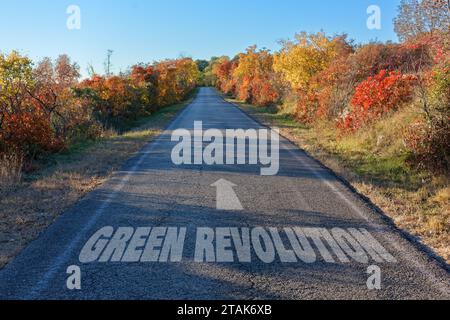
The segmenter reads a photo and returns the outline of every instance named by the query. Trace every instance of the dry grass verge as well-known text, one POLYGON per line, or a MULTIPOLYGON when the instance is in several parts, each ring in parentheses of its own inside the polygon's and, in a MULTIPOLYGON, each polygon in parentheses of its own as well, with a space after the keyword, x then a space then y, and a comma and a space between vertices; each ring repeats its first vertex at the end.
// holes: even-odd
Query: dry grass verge
POLYGON ((289 114, 280 112, 275 108, 260 108, 229 99, 230 102, 236 103, 245 111, 266 125, 280 128, 281 133, 349 182, 360 193, 367 197, 390 217, 398 227, 417 237, 420 241, 432 249, 448 263, 450 262, 450 195, 449 178, 445 176, 436 176, 432 174, 411 169, 406 163, 406 157, 403 143, 398 134, 402 128, 398 128, 416 111, 407 109, 380 123, 370 130, 362 131, 360 134, 337 140, 333 124, 327 123, 318 124, 311 128, 304 126, 293 120, 289 114))
POLYGON ((161 133, 164 128, 187 103, 164 108, 150 118, 142 119, 135 129, 122 135, 111 135, 94 142, 87 143, 76 146, 67 153, 54 156, 49 164, 32 176, 25 176, 22 181, 16 180, 14 189, 0 190, 0 269, 4 266, 24 248, 28 243, 36 238, 44 230, 63 212, 88 193, 100 185, 116 170, 154 137, 161 133))
POLYGON ((4 193, 8 192, 16 187, 20 182, 22 178, 22 172, 23 158, 17 153, 12 153, 7 155, 0 155, 0 197, 4 193))

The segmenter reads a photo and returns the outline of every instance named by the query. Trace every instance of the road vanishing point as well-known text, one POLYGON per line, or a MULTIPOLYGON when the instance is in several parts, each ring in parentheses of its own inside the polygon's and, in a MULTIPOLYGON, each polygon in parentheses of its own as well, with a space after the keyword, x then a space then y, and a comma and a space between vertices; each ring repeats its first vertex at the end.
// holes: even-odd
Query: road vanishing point
POLYGON ((402 232, 396 229, 390 221, 331 171, 286 139, 280 137, 279 172, 273 176, 261 176, 259 165, 229 165, 225 164, 175 165, 171 159, 172 151, 177 142, 170 139, 175 129, 192 130, 196 121, 202 121, 204 129, 265 129, 261 125, 232 104, 225 101, 213 88, 201 88, 196 97, 173 121, 162 134, 147 145, 105 183, 82 199, 61 216, 17 257, 0 272, 0 299, 161 299, 218 300, 241 299, 430 299, 449 298, 449 267, 434 258, 402 232), (219 190, 225 190, 229 195, 218 201, 219 190))

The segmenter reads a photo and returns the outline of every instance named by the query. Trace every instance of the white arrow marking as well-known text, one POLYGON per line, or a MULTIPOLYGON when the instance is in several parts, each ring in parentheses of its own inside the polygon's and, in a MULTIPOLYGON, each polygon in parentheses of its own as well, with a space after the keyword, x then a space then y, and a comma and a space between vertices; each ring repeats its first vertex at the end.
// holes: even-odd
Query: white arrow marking
POLYGON ((242 205, 233 188, 237 186, 236 185, 224 179, 221 179, 210 186, 217 187, 216 206, 217 210, 227 210, 238 211, 243 210, 242 205))

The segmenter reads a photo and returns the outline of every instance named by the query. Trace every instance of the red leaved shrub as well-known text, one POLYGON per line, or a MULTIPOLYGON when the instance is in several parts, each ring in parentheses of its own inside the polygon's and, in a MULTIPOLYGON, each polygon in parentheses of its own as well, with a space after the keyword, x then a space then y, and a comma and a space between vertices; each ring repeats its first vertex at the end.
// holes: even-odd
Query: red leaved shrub
POLYGON ((413 84, 416 78, 411 75, 403 75, 399 72, 395 71, 389 73, 385 70, 383 70, 373 77, 370 77, 357 86, 356 90, 351 102, 351 108, 343 117, 338 120, 338 127, 344 132, 348 131, 352 132, 357 130, 369 123, 378 120, 388 113, 397 109, 404 103, 412 99, 413 89, 413 84))

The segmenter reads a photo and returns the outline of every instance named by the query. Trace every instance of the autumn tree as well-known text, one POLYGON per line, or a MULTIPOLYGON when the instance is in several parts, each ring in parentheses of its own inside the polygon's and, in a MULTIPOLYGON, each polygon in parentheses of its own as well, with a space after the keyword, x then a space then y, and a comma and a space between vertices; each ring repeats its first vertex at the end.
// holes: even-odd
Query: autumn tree
POLYGON ((159 108, 182 101, 196 86, 199 73, 197 65, 190 57, 174 60, 168 60, 149 65, 136 65, 131 68, 130 72, 116 76, 105 77, 97 75, 83 81, 75 90, 76 94, 83 102, 83 106, 92 106, 95 117, 107 128, 112 127, 120 131, 130 123, 140 117, 149 115, 159 108))
POLYGON ((303 121, 310 122, 317 118, 318 113, 324 116, 328 115, 328 106, 333 94, 333 86, 341 72, 345 72, 346 58, 353 50, 352 46, 348 43, 345 36, 327 37, 324 33, 310 34, 304 32, 296 35, 296 41, 285 41, 281 50, 275 55, 274 68, 297 94, 298 99, 297 116, 303 121), (339 64, 333 64, 337 62, 339 60, 339 64))
POLYGON ((76 63, 72 63, 67 55, 60 55, 55 62, 48 58, 44 58, 33 71, 33 78, 35 82, 34 88, 28 92, 32 99, 32 102, 43 110, 48 118, 57 137, 63 142, 68 136, 68 131, 89 118, 88 111, 81 108, 74 96, 72 89, 78 82, 80 76, 79 67, 76 63))
POLYGON ((55 139, 49 122, 44 110, 41 106, 32 103, 29 92, 35 89, 35 81, 33 78, 33 69, 31 60, 14 51, 6 56, 0 53, 0 152, 9 152, 13 151, 22 153, 29 158, 33 158, 42 150, 52 150, 55 146, 55 139))
MULTIPOLYGON (((208 86, 216 87, 220 90, 225 87, 230 87, 226 84, 232 82, 232 71, 237 67, 237 63, 238 57, 236 57, 231 62, 229 56, 222 56, 218 57, 212 57, 208 63, 208 65, 202 73, 201 85, 208 86)), ((223 91, 228 91, 227 89, 223 91)))
POLYGON ((136 65, 131 68, 130 76, 137 98, 137 103, 144 105, 146 110, 150 113, 157 109, 158 81, 158 74, 154 66, 150 65, 136 65))
POLYGON ((181 101, 186 98, 187 94, 189 94, 195 87, 197 83, 200 76, 200 72, 199 71, 198 66, 192 59, 188 58, 182 58, 184 59, 179 59, 175 61, 176 73, 177 99, 177 101, 181 101))
POLYGON ((35 85, 32 76, 32 63, 30 59, 22 56, 17 52, 13 51, 10 55, 6 56, 0 53, 0 128, 5 129, 5 119, 11 115, 20 112, 25 109, 25 105, 27 93, 35 85))
POLYGON ((176 70, 176 62, 173 60, 169 60, 158 63, 155 67, 158 73, 158 91, 157 104, 160 106, 166 106, 177 102, 177 86, 176 79, 177 81, 176 70))
POLYGON ((296 41, 286 41, 282 42, 283 47, 280 52, 275 55, 274 67, 275 71, 280 72, 286 81, 289 82, 294 89, 300 89, 308 87, 310 79, 319 72, 325 69, 336 56, 335 43, 332 39, 328 38, 324 33, 310 34, 303 32, 296 35, 296 41))
POLYGON ((407 40, 424 33, 432 33, 436 31, 445 32, 450 28, 450 1, 446 0, 402 0, 399 9, 399 14, 395 20, 394 19, 395 30, 401 40, 407 40))
POLYGON ((231 60, 230 61, 229 57, 224 56, 219 58, 215 61, 213 66, 212 71, 215 77, 215 84, 217 88, 226 94, 234 94, 236 85, 235 80, 233 76, 234 71, 238 65, 238 58, 231 60))
POLYGON ((237 97, 241 100, 261 106, 267 105, 276 102, 279 97, 279 93, 276 88, 276 75, 273 69, 273 57, 268 49, 258 50, 256 46, 248 47, 247 52, 239 54, 239 62, 232 74, 236 84, 237 97))
POLYGON ((104 77, 96 75, 95 76, 82 82, 78 87, 77 95, 84 100, 84 105, 92 105, 94 116, 107 128, 113 127, 120 130, 123 124, 130 116, 134 116, 129 109, 132 104, 133 100, 132 84, 130 80, 126 78, 118 76, 104 77))
MULTIPOLYGON (((450 55, 446 54, 438 61, 431 71, 419 75, 419 84, 417 90, 417 95, 421 103, 423 112, 423 116, 417 118, 410 127, 406 135, 406 142, 408 146, 413 153, 414 164, 422 168, 426 168, 435 171, 448 173, 450 169, 450 63, 450 55)), ((450 49, 448 43, 444 43, 444 47, 447 53, 450 49)))

